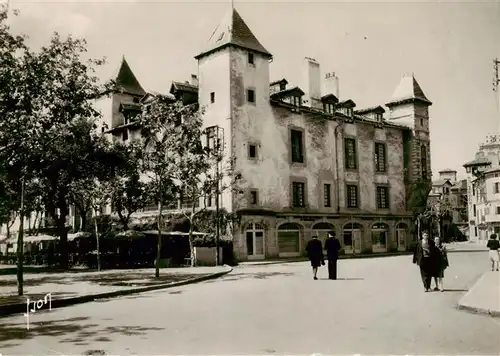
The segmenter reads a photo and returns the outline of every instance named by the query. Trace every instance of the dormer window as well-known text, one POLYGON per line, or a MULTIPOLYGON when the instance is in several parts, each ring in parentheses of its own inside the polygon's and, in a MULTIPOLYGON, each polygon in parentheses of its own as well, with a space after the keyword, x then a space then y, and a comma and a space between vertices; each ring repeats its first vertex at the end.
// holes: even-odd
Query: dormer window
POLYGON ((377 121, 382 121, 383 118, 382 113, 376 113, 376 114, 375 116, 377 121))
POLYGON ((324 111, 330 114, 334 114, 335 107, 333 103, 324 103, 324 111))
POLYGON ((353 108, 348 107, 346 108, 345 109, 345 114, 348 116, 352 117, 353 115, 353 108))
POLYGON ((281 91, 286 90, 286 82, 283 81, 283 83, 282 81, 279 85, 279 90, 281 91))
POLYGON ((289 99, 291 99, 291 104, 295 106, 300 107, 301 105, 301 98, 298 96, 293 96, 289 99))

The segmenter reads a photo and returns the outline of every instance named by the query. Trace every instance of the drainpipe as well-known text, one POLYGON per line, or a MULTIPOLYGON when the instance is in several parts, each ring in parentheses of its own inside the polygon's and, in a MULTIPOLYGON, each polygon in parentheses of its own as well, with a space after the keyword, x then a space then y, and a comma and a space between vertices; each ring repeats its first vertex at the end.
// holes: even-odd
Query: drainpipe
POLYGON ((336 197, 337 213, 341 212, 340 211, 340 189, 339 168, 339 147, 338 136, 339 132, 338 130, 343 127, 344 121, 340 119, 339 118, 338 124, 335 129, 335 140, 336 146, 335 150, 336 170, 336 184, 337 192, 336 197))

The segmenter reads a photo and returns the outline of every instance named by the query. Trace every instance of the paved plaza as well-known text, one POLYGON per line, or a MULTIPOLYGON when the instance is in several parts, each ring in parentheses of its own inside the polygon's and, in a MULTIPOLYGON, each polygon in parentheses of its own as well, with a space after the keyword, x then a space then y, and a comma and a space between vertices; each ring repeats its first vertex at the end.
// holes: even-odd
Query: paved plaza
POLYGON ((487 252, 449 253, 451 267, 445 274, 445 292, 424 293, 417 267, 411 263, 412 256, 405 256, 339 261, 339 281, 326 280, 326 268, 321 268, 318 282, 313 280, 308 264, 304 262, 236 267, 231 273, 220 279, 154 292, 78 305, 33 315, 29 332, 22 314, 0 319, 0 352, 6 355, 90 354, 91 351, 118 355, 139 354, 143 355, 218 354, 355 354, 437 354, 498 355, 500 348, 500 319, 457 310, 457 302, 488 268, 487 252))

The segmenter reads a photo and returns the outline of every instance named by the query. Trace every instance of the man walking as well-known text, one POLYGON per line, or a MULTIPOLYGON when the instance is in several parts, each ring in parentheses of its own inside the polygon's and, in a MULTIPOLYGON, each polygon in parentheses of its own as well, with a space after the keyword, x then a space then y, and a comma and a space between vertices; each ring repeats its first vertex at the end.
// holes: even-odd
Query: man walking
POLYGON ((318 267, 325 264, 324 259, 323 251, 321 241, 318 240, 318 236, 314 235, 312 239, 307 243, 306 249, 313 271, 313 279, 316 280, 318 279, 317 276, 318 267))
POLYGON ((339 256, 339 252, 341 248, 340 242, 333 233, 328 233, 328 236, 325 242, 325 249, 327 253, 328 263, 328 271, 329 279, 333 280, 337 280, 337 261, 339 256))

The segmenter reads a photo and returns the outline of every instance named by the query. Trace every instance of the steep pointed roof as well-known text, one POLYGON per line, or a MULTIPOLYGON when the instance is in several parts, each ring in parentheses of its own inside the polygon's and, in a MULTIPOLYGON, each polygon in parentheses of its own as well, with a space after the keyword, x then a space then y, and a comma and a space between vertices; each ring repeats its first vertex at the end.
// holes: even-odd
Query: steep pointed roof
POLYGON ((229 46, 233 46, 254 51, 259 53, 268 57, 273 57, 260 43, 236 10, 233 8, 224 18, 212 34, 205 49, 198 55, 194 59, 198 59, 215 51, 229 46))
POLYGON ((404 75, 401 80, 399 84, 393 94, 390 102, 386 104, 389 107, 409 102, 418 101, 432 106, 432 102, 426 97, 417 81, 416 80, 413 74, 410 75, 404 75))
POLYGON ((116 78, 116 81, 118 88, 126 93, 134 95, 140 95, 142 96, 146 94, 146 91, 142 87, 136 78, 126 60, 124 56, 121 65, 116 78))

